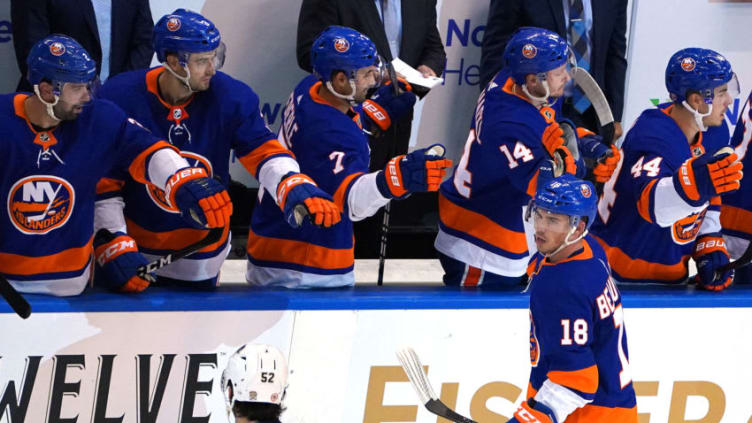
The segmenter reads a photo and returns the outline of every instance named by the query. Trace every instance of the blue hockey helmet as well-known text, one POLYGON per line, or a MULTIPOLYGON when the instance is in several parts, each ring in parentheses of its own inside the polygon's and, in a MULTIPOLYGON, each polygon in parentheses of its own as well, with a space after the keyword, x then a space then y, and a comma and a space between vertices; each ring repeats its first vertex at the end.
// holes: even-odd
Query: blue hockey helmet
POLYGON ((567 173, 552 179, 538 189, 532 203, 533 208, 539 208, 548 212, 570 216, 570 225, 576 227, 582 218, 587 218, 585 229, 589 229, 594 221, 597 209, 597 197, 595 189, 592 183, 579 179, 572 175, 567 173))
POLYGON ((532 27, 523 27, 514 33, 507 44, 503 54, 504 65, 509 71, 511 76, 517 84, 524 84, 527 74, 541 75, 568 62, 574 63, 573 55, 566 40, 556 33, 542 28, 532 27))
POLYGON ((324 30, 312 44, 311 55, 311 61, 314 75, 324 82, 329 81, 334 71, 344 71, 349 79, 353 80, 358 69, 373 66, 378 66, 381 74, 384 67, 374 44, 368 37, 353 29, 346 27, 333 25, 324 30))
POLYGON ((168 53, 177 53, 181 64, 185 66, 191 53, 200 53, 213 51, 218 49, 216 68, 221 68, 224 61, 225 48, 221 40, 220 32, 210 20, 195 12, 180 8, 161 18, 155 25, 152 36, 152 44, 159 63, 164 63, 168 53))
POLYGON ((90 83, 96 80, 97 74, 96 63, 79 43, 69 36, 58 34, 52 34, 37 42, 31 49, 27 58, 28 73, 27 78, 32 86, 40 84, 44 80, 52 83, 57 95, 59 95, 63 84, 67 82, 74 83, 90 83))
POLYGON ((711 103, 714 95, 714 88, 729 83, 728 90, 732 97, 738 96, 740 90, 738 80, 728 60, 720 54, 710 49, 696 48, 685 48, 675 53, 669 60, 665 74, 665 84, 671 98, 674 102, 684 102, 689 92, 699 92, 704 98, 707 103, 711 103))

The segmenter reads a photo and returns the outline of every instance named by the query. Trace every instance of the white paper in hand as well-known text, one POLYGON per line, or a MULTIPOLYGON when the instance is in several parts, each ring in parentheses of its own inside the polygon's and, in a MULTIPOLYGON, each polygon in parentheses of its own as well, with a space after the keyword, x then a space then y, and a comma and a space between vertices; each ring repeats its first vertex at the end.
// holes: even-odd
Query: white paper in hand
POLYGON ((425 77, 417 70, 404 62, 398 58, 396 58, 391 62, 396 72, 402 75, 409 83, 425 87, 430 89, 443 82, 443 78, 437 77, 425 77))

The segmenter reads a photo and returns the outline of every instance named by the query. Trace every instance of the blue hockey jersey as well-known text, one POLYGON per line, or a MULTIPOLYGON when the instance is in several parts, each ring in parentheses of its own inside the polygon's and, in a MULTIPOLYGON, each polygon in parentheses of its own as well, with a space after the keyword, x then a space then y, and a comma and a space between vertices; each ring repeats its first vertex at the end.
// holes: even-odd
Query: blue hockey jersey
POLYGON ((74 295, 83 291, 90 275, 95 197, 97 181, 112 168, 142 184, 147 182, 147 162, 152 152, 171 146, 156 138, 109 101, 95 100, 86 105, 75 120, 62 122, 50 131, 36 131, 25 114, 24 103, 29 94, 18 93, 0 96, 0 115, 4 123, 0 127, 0 154, 6 163, 0 170, 0 198, 6 207, 0 232, 0 272, 21 292, 61 295, 74 295))
POLYGON ((644 111, 626 135, 622 148, 622 156, 612 177, 604 186, 604 192, 599 201, 598 214, 591 231, 605 249, 615 280, 622 282, 654 282, 675 283, 683 281, 688 275, 687 263, 693 251, 696 238, 700 234, 720 231, 720 196, 701 206, 694 207, 683 201, 678 195, 656 196, 656 186, 672 186, 671 178, 684 161, 707 152, 711 154, 728 144, 728 126, 712 127, 705 132, 700 132, 697 140, 691 145, 682 131, 669 114, 673 104, 664 104, 644 111), (682 218, 668 220, 665 214, 668 209, 681 211, 682 218))
POLYGON ((550 116, 546 118, 520 94, 514 92, 514 82, 502 70, 480 95, 477 103, 471 128, 462 157, 451 178, 442 183, 439 192, 439 232, 434 245, 439 252, 474 267, 500 275, 514 277, 523 275, 529 259, 529 251, 523 219, 523 212, 535 190, 538 167, 550 158, 540 139, 549 122, 555 119, 556 110, 550 109, 550 116))
POLYGON ((626 329, 620 293, 611 277, 604 250, 588 235, 583 241, 583 248, 570 257, 552 264, 538 253, 534 255, 528 268, 530 301, 530 357, 532 366, 527 398, 534 397, 547 380, 566 389, 581 398, 580 403, 588 403, 568 416, 566 423, 584 422, 637 423, 636 401, 630 373, 626 329))
POLYGON ((334 107, 317 93, 322 83, 310 74, 296 86, 285 107, 279 138, 292 150, 303 172, 313 178, 321 189, 331 195, 343 214, 339 224, 325 229, 304 225, 298 229, 291 228, 285 221, 282 213, 268 193, 264 193, 253 212, 247 247, 248 266, 247 279, 251 284, 293 287, 327 287, 352 285, 354 281, 353 269, 354 255, 353 223, 349 216, 348 196, 354 183, 368 172, 369 160, 368 138, 361 128, 359 114, 351 108, 346 115, 334 107))
MULTIPOLYGON (((157 82, 165 67, 129 72, 110 78, 101 90, 101 96, 113 101, 155 134, 164 138, 179 149, 190 165, 205 168, 210 176, 217 178, 225 185, 229 185, 229 162, 231 150, 248 171, 258 179, 260 170, 269 160, 278 157, 291 157, 290 152, 281 145, 267 126, 259 110, 259 97, 247 85, 219 71, 212 77, 210 87, 207 91, 197 92, 182 105, 170 105, 160 95, 157 82)), ((149 257, 165 254, 182 248, 204 237, 208 231, 188 227, 174 207, 168 204, 163 191, 153 187, 146 188, 122 173, 111 173, 99 186, 100 199, 121 195, 125 202, 124 211, 128 232, 137 242, 139 250, 149 257)), ((176 264, 161 270, 158 274, 182 280, 205 280, 216 276, 226 255, 229 233, 229 224, 220 240, 176 264)))

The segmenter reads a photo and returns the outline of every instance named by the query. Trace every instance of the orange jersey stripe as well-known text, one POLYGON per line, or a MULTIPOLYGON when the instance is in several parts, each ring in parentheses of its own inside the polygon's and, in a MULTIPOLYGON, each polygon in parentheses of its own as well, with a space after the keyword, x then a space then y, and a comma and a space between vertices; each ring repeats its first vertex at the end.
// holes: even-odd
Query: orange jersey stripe
POLYGON ((340 210, 344 210, 346 199, 345 195, 348 188, 354 179, 358 177, 364 173, 362 172, 356 172, 346 177, 339 186, 333 196, 334 202, 340 210))
POLYGON ((594 394, 598 387, 598 369, 596 365, 593 365, 584 369, 572 371, 550 371, 547 375, 548 379, 557 384, 577 390, 584 393, 594 394))
POLYGON ((631 279, 636 279, 660 281, 674 281, 685 278, 687 274, 687 263, 689 259, 689 255, 684 256, 681 262, 671 265, 649 262, 642 259, 633 259, 617 247, 612 247, 608 245, 601 239, 595 235, 591 234, 602 246, 607 256, 612 269, 617 272, 620 276, 631 279))
POLYGON ((640 216, 649 223, 653 223, 650 217, 651 193, 653 186, 657 183, 658 179, 654 179, 644 188, 640 196, 640 198, 637 204, 637 208, 640 216))
MULTIPOLYGON (((139 247, 155 250, 178 250, 196 242, 206 236, 209 231, 200 229, 186 228, 176 229, 171 231, 159 232, 153 232, 142 227, 128 218, 126 221, 128 233, 131 237, 135 239, 139 247)), ((219 241, 204 248, 199 252, 211 252, 222 246, 226 242, 229 232, 229 226, 225 226, 222 236, 219 241)))
POLYGON ((607 407, 588 404, 581 408, 577 409, 565 419, 564 423, 590 423, 597 422, 620 423, 638 423, 638 415, 636 406, 631 408, 611 407, 607 407))
POLYGON ((97 194, 101 194, 105 193, 118 191, 122 190, 123 186, 124 186, 125 182, 121 180, 110 178, 101 178, 97 184, 96 189, 97 194))
POLYGON ((257 172, 259 164, 266 159, 271 156, 279 154, 284 154, 294 158, 294 156, 291 151, 282 146, 278 140, 273 139, 267 141, 244 156, 238 158, 241 163, 254 177, 258 176, 257 172))
POLYGON ((752 234, 752 212, 741 208, 727 205, 722 205, 720 219, 722 228, 745 233, 752 234))
POLYGON ((179 155, 179 150, 175 147, 162 140, 160 140, 141 152, 132 162, 129 167, 129 173, 135 181, 145 184, 150 183, 147 178, 146 163, 147 158, 153 153, 163 148, 169 148, 173 150, 179 155))
POLYGON ((480 214, 466 209, 455 204, 450 201, 440 193, 439 196, 439 212, 442 223, 451 228, 465 233, 505 251, 516 254, 523 254, 528 252, 527 241, 524 233, 510 230, 503 227, 484 216, 480 214))
POLYGON ((64 250, 58 253, 45 256, 35 257, 21 255, 9 253, 0 253, 0 273, 18 275, 32 275, 48 273, 52 273, 71 272, 81 270, 85 268, 91 256, 93 249, 93 237, 83 246, 64 250))
POLYGON ((257 260, 286 263, 290 263, 323 269, 340 269, 354 266, 354 249, 335 249, 319 246, 302 241, 284 239, 261 236, 249 229, 249 233, 247 251, 250 256, 257 260))

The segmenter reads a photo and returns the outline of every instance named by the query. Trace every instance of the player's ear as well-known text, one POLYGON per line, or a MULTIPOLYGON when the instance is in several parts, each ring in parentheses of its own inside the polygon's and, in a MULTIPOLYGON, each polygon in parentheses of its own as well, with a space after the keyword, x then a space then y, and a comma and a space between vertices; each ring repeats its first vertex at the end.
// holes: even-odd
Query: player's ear
POLYGON ((344 72, 340 71, 334 71, 331 78, 332 86, 339 92, 349 92, 350 90, 349 80, 347 76, 344 72))
POLYGON ((44 80, 39 83, 39 90, 41 98, 45 101, 50 103, 54 102, 54 92, 53 85, 48 81, 44 80))
POLYGON ((698 110, 700 109, 705 102, 703 97, 697 92, 690 92, 687 96, 687 102, 693 109, 698 110))
POLYGON ((182 67, 180 64, 179 59, 177 55, 173 53, 168 53, 166 56, 166 60, 167 66, 169 66, 173 71, 180 72, 182 67))
POLYGON ((525 78, 525 82, 529 89, 538 85, 539 81, 537 75, 533 74, 527 74, 525 78))

